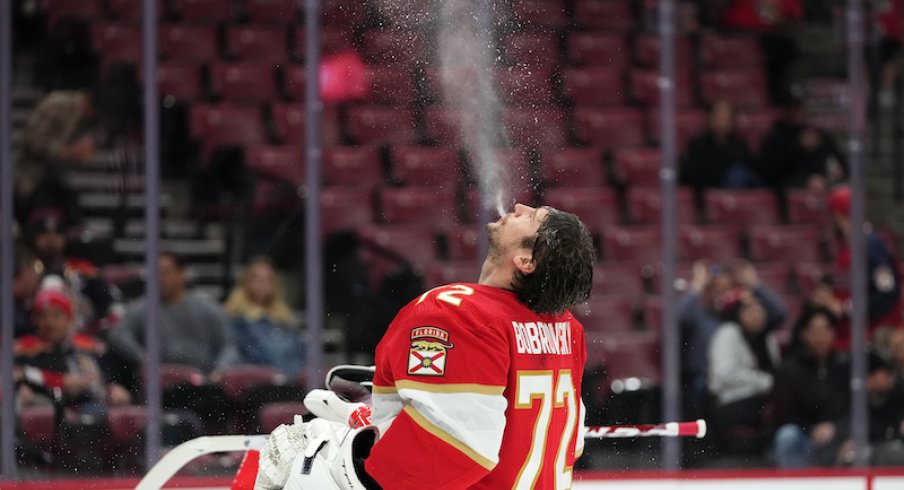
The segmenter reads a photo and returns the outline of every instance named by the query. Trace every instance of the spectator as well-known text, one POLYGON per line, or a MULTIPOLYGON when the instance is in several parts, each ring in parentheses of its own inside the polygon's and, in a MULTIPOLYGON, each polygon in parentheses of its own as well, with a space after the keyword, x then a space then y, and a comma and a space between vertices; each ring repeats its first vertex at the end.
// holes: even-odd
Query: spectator
POLYGON ((765 180, 769 185, 783 193, 788 188, 801 188, 824 195, 829 188, 845 180, 847 175, 847 163, 833 136, 824 130, 814 126, 807 121, 802 101, 798 98, 785 104, 781 117, 776 120, 768 133, 762 138, 760 150, 761 171, 765 180))
MULTIPOLYGON (((868 302, 869 338, 871 339, 876 329, 884 325, 899 325, 901 320, 901 305, 900 264, 890 248, 879 234, 870 227, 866 235, 868 302)), ((849 303, 850 293, 848 289, 852 257, 850 246, 851 222, 850 218, 851 198, 850 187, 844 186, 836 189, 829 195, 828 206, 836 234, 838 250, 835 259, 835 294, 841 300, 849 303)), ((847 350, 850 344, 850 323, 844 320, 838 333, 837 348, 847 350)))
POLYGON ((305 350, 297 320, 286 302, 273 265, 270 259, 263 257, 258 257, 251 260, 247 265, 239 285, 235 287, 225 304, 226 313, 231 317, 233 331, 241 356, 242 362, 273 366, 290 375, 296 375, 302 368, 305 350))
POLYGON ((73 333, 74 313, 72 301, 64 291, 45 287, 36 296, 33 307, 36 334, 22 337, 16 342, 16 369, 14 375, 17 383, 22 382, 18 390, 18 401, 21 406, 26 406, 50 402, 48 396, 52 390, 60 390, 64 405, 82 414, 101 416, 105 414, 107 403, 117 405, 130 403, 131 397, 126 389, 117 384, 107 384, 97 359, 103 348, 94 338, 73 333))
POLYGON ((870 436, 872 447, 871 461, 873 465, 882 466, 899 466, 904 465, 904 380, 897 375, 892 364, 886 359, 872 350, 869 356, 869 375, 866 383, 866 387, 869 404, 870 436))
POLYGON ((719 13, 722 25, 726 28, 758 33, 763 53, 770 97, 774 104, 779 104, 789 100, 789 69, 797 56, 797 47, 789 28, 803 16, 803 9, 800 0, 730 0, 725 2, 719 13))
POLYGON ((682 344, 684 348, 682 354, 683 384, 687 395, 684 399, 691 404, 685 407, 685 415, 690 417, 703 416, 704 408, 696 404, 707 399, 708 351, 712 337, 721 324, 727 295, 736 287, 748 288, 766 309, 767 323, 771 328, 779 324, 784 316, 784 308, 775 293, 761 283, 754 267, 746 262, 740 262, 724 269, 717 264, 709 265, 701 261, 694 265, 692 278, 689 289, 689 294, 682 299, 678 307, 679 323, 682 330, 682 344))
POLYGON ((895 101, 895 86, 897 78, 897 66, 901 50, 902 26, 901 0, 871 0, 871 4, 877 32, 877 39, 876 44, 870 46, 871 55, 875 61, 878 73, 874 73, 873 88, 879 104, 885 107, 891 107, 895 101))
POLYGON ((679 176, 682 185, 693 187, 697 195, 698 207, 702 209, 702 199, 703 191, 708 188, 720 188, 739 189, 759 187, 761 182, 753 164, 753 157, 745 141, 737 131, 735 110, 732 104, 725 100, 717 100, 711 105, 708 115, 708 128, 690 140, 689 146, 680 163, 679 176))
POLYGON ((836 462, 836 454, 846 430, 850 403, 850 369, 848 361, 833 349, 838 319, 827 309, 813 309, 802 323, 801 338, 802 350, 793 355, 782 365, 775 379, 775 386, 773 391, 774 421, 778 429, 774 437, 776 465, 782 468, 792 468, 813 465, 823 466, 832 465, 836 462))
POLYGON ((16 338, 27 335, 35 335, 35 329, 31 312, 33 299, 38 289, 44 266, 28 250, 20 250, 17 254, 15 264, 13 288, 14 304, 14 334, 16 338))
POLYGON ((842 303, 835 295, 834 288, 835 290, 834 281, 831 275, 824 275, 817 282, 806 298, 802 306, 800 315, 796 320, 792 330, 788 352, 791 354, 799 353, 802 349, 800 334, 804 326, 806 321, 814 310, 825 309, 832 313, 836 319, 840 319, 844 314, 844 307, 842 303))
MULTIPOLYGON (((730 438, 735 429, 754 429, 766 435, 765 412, 774 380, 773 376, 780 363, 779 345, 773 329, 774 325, 769 325, 765 309, 759 299, 749 290, 734 291, 736 297, 729 301, 725 309, 725 321, 715 333, 709 346, 709 374, 708 385, 710 393, 715 397, 714 421, 719 433, 730 438)), ((764 447, 756 451, 761 454, 764 447)), ((783 308, 781 317, 785 317, 783 308)))
MULTIPOLYGON (((190 365, 208 375, 236 363, 238 359, 238 351, 234 343, 229 322, 221 306, 212 298, 202 293, 188 290, 184 262, 177 256, 171 253, 161 253, 159 260, 161 304, 158 310, 158 323, 161 345, 161 362, 190 365)), ((145 311, 147 307, 147 297, 130 305, 121 323, 109 333, 111 348, 123 358, 139 366, 145 360, 145 311)))

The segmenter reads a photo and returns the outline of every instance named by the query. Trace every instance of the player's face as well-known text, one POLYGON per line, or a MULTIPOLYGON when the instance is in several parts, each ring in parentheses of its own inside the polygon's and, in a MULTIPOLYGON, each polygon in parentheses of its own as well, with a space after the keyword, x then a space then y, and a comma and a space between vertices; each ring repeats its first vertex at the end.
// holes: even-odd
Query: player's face
POLYGON ((545 207, 535 208, 520 204, 516 204, 512 212, 507 214, 496 221, 487 225, 489 245, 491 250, 498 253, 520 249, 526 238, 535 236, 540 226, 549 214, 549 209, 545 207))
POLYGON ((62 309, 52 306, 47 306, 37 315, 35 319, 37 335, 45 341, 53 344, 61 342, 68 334, 71 320, 67 313, 62 309))

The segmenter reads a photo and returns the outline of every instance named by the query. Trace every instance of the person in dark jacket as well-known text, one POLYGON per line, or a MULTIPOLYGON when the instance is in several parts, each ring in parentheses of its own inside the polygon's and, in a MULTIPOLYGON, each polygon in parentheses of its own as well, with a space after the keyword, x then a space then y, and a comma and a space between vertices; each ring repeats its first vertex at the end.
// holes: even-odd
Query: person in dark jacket
POLYGON ((778 370, 772 395, 774 408, 773 420, 777 429, 774 438, 774 452, 777 466, 781 468, 805 467, 810 465, 829 466, 835 464, 838 448, 845 439, 850 403, 850 365, 845 357, 833 350, 838 319, 830 311, 823 309, 814 309, 804 321, 801 333, 802 351, 788 359, 778 370))

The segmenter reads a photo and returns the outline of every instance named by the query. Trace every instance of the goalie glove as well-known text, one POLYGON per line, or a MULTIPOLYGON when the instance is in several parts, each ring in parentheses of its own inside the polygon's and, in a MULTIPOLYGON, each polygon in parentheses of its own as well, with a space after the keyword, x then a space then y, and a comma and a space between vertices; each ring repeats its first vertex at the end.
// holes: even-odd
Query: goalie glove
POLYGON ((363 403, 352 403, 343 399, 333 391, 320 389, 313 389, 305 396, 304 405, 309 411, 317 417, 343 424, 353 429, 370 425, 371 407, 363 403))
POLYGON ((370 399, 372 390, 372 382, 375 371, 375 366, 348 365, 338 365, 329 370, 326 376, 325 385, 328 389, 336 393, 346 400, 353 402, 359 402, 368 403, 370 399))
POLYGON ((369 454, 371 448, 378 438, 378 430, 372 426, 351 430, 332 423, 332 431, 324 425, 310 432, 311 438, 303 453, 298 455, 292 465, 284 490, 366 490, 380 487, 363 471, 363 462, 369 454), (319 433, 321 428, 327 429, 324 433, 319 433))

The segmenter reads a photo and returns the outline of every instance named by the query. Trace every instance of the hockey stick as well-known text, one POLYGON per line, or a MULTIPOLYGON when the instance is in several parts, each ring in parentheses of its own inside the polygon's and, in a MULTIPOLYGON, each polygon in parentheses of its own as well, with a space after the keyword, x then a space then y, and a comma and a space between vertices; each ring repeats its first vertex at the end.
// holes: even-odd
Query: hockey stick
POLYGON ((707 428, 705 420, 700 419, 692 422, 675 422, 659 424, 631 425, 586 427, 584 437, 590 439, 619 438, 648 437, 676 437, 693 436, 697 438, 703 438, 706 434, 707 428))
POLYGON ((192 460, 202 455, 211 453, 220 452, 246 451, 250 449, 259 449, 265 444, 268 435, 233 435, 231 436, 205 436, 194 439, 181 444, 170 451, 159 461, 158 461, 138 484, 135 490, 159 490, 176 473, 185 465, 192 460))

